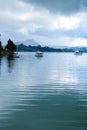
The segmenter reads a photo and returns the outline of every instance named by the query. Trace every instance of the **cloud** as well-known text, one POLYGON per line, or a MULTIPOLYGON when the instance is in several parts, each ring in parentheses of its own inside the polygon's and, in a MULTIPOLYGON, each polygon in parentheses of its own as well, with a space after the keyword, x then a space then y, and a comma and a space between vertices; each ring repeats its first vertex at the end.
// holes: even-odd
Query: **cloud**
POLYGON ((63 16, 54 14, 52 14, 48 11, 44 9, 39 10, 38 8, 36 11, 36 9, 33 5, 20 2, 20 1, 15 0, 13 4, 11 0, 9 0, 9 1, 11 5, 10 5, 6 2, 4 7, 4 0, 2 3, 0 0, 0 7, 3 6, 4 8, 0 8, 0 19, 1 17, 0 23, 1 29, 4 30, 8 29, 11 30, 19 30, 19 32, 33 32, 38 30, 39 29, 45 30, 49 30, 51 31, 59 29, 59 30, 63 29, 68 30, 74 28, 76 28, 78 25, 80 21, 78 17, 74 16, 68 17, 63 16))
POLYGON ((2 36, 3 39, 6 38, 6 39, 10 37, 11 38, 16 41, 24 40, 27 39, 32 38, 39 42, 39 43, 47 45, 53 45, 57 46, 66 45, 72 45, 72 41, 71 43, 72 40, 75 45, 77 41, 81 41, 81 42, 77 42, 81 44, 82 41, 86 43, 86 38, 87 30, 86 32, 87 24, 87 13, 85 7, 86 9, 86 2, 87 1, 83 0, 84 1, 78 0, 78 2, 75 0, 71 1, 65 0, 66 1, 62 0, 61 1, 57 0, 53 1, 54 0, 30 0, 25 2, 25 0, 13 0, 15 1, 9 0, 8 1, 4 0, 2 1, 0 0, 0 33, 1 33, 5 36, 2 36), (81 11, 82 7, 83 7, 84 11, 81 11), (77 11, 79 11, 80 9, 80 12, 77 11), (81 3, 82 1, 82 5, 81 3))
POLYGON ((81 10, 87 9, 87 0, 22 0, 22 1, 33 4, 40 8, 40 7, 43 8, 44 8, 54 13, 60 13, 68 15, 78 12, 81 10))

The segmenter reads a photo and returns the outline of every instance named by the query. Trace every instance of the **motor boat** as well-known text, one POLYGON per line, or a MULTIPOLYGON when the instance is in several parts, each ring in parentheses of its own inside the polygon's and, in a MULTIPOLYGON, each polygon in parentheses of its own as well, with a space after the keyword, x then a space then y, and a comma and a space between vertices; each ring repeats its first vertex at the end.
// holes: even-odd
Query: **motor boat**
POLYGON ((76 50, 74 54, 77 55, 82 55, 82 52, 78 50, 76 50))
POLYGON ((37 57, 43 57, 43 53, 41 51, 37 51, 35 55, 37 57))
POLYGON ((13 54, 14 59, 15 58, 19 58, 19 56, 17 52, 13 54))

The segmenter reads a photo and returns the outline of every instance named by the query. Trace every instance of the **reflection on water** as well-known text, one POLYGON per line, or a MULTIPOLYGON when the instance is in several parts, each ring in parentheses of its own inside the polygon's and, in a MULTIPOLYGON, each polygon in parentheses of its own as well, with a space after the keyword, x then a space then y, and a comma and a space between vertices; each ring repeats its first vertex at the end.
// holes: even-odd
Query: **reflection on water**
POLYGON ((1 71, 1 55, 0 57, 0 73, 1 71))
POLYGON ((14 55, 9 55, 8 57, 7 55, 7 60, 8 70, 9 74, 12 70, 14 65, 15 60, 13 56, 14 55))
POLYGON ((82 56, 76 56, 72 53, 69 54, 65 53, 45 53, 43 58, 37 59, 34 55, 34 53, 21 53, 21 57, 17 59, 12 58, 4 57, 0 59, 0 130, 86 130, 87 128, 87 71, 87 59, 86 61, 87 54, 83 54, 82 56))
POLYGON ((15 61, 15 57, 14 59, 13 55, 9 55, 11 56, 3 57, 5 56, 1 57, 0 58, 0 70, 2 70, 2 72, 3 74, 3 70, 6 68, 7 68, 9 73, 11 72, 14 66, 15 61), (1 68, 2 68, 3 69, 1 69, 1 68))

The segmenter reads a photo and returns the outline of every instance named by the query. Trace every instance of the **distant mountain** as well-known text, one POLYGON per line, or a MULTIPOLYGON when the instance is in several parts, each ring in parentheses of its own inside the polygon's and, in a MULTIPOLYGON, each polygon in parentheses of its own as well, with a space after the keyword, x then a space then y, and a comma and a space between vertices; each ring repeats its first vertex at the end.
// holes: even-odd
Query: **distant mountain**
POLYGON ((19 51, 24 51, 33 52, 37 51, 48 52, 76 52, 74 51, 78 50, 82 52, 87 52, 87 47, 80 47, 82 46, 78 47, 79 46, 75 47, 63 46, 64 47, 58 46, 60 47, 51 47, 45 46, 43 47, 33 40, 31 39, 23 41, 21 41, 16 43, 17 49, 19 51))
POLYGON ((32 39, 28 39, 28 40, 16 42, 15 44, 18 45, 23 44, 27 46, 29 45, 34 46, 38 46, 39 44, 32 39))

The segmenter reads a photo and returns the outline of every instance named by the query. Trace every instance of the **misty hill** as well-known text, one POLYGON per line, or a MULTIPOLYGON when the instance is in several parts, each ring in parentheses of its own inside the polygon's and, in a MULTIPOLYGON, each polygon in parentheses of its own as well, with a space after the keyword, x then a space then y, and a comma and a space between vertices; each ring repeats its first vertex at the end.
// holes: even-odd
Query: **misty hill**
POLYGON ((32 39, 28 39, 28 40, 16 42, 16 45, 20 45, 21 44, 34 46, 38 46, 39 44, 32 39))
POLYGON ((29 45, 27 46, 23 44, 19 44, 21 45, 17 45, 18 51, 26 51, 33 52, 37 51, 48 52, 57 52, 57 51, 61 52, 62 50, 61 49, 57 49, 45 46, 45 47, 40 46, 42 45, 33 46, 29 45))
POLYGON ((82 52, 87 52, 87 47, 59 47, 57 48, 45 46, 44 47, 40 45, 36 42, 33 40, 32 39, 28 40, 19 42, 16 43, 17 47, 17 50, 20 51, 24 51, 33 52, 37 51, 48 52, 75 52, 75 50, 78 50, 82 52))
POLYGON ((60 52, 63 50, 59 49, 58 49, 50 47, 47 46, 43 47, 33 40, 31 39, 23 41, 21 41, 16 43, 17 47, 17 50, 20 51, 28 51, 32 52, 37 51, 49 52, 53 52, 60 51, 60 52))
POLYGON ((33 52, 37 51, 48 52, 75 52, 75 50, 78 50, 82 52, 87 52, 87 47, 72 47, 58 48, 54 48, 46 46, 42 47, 41 45, 33 46, 29 45, 27 46, 23 44, 19 44, 21 45, 17 45, 18 51, 24 51, 33 52))

